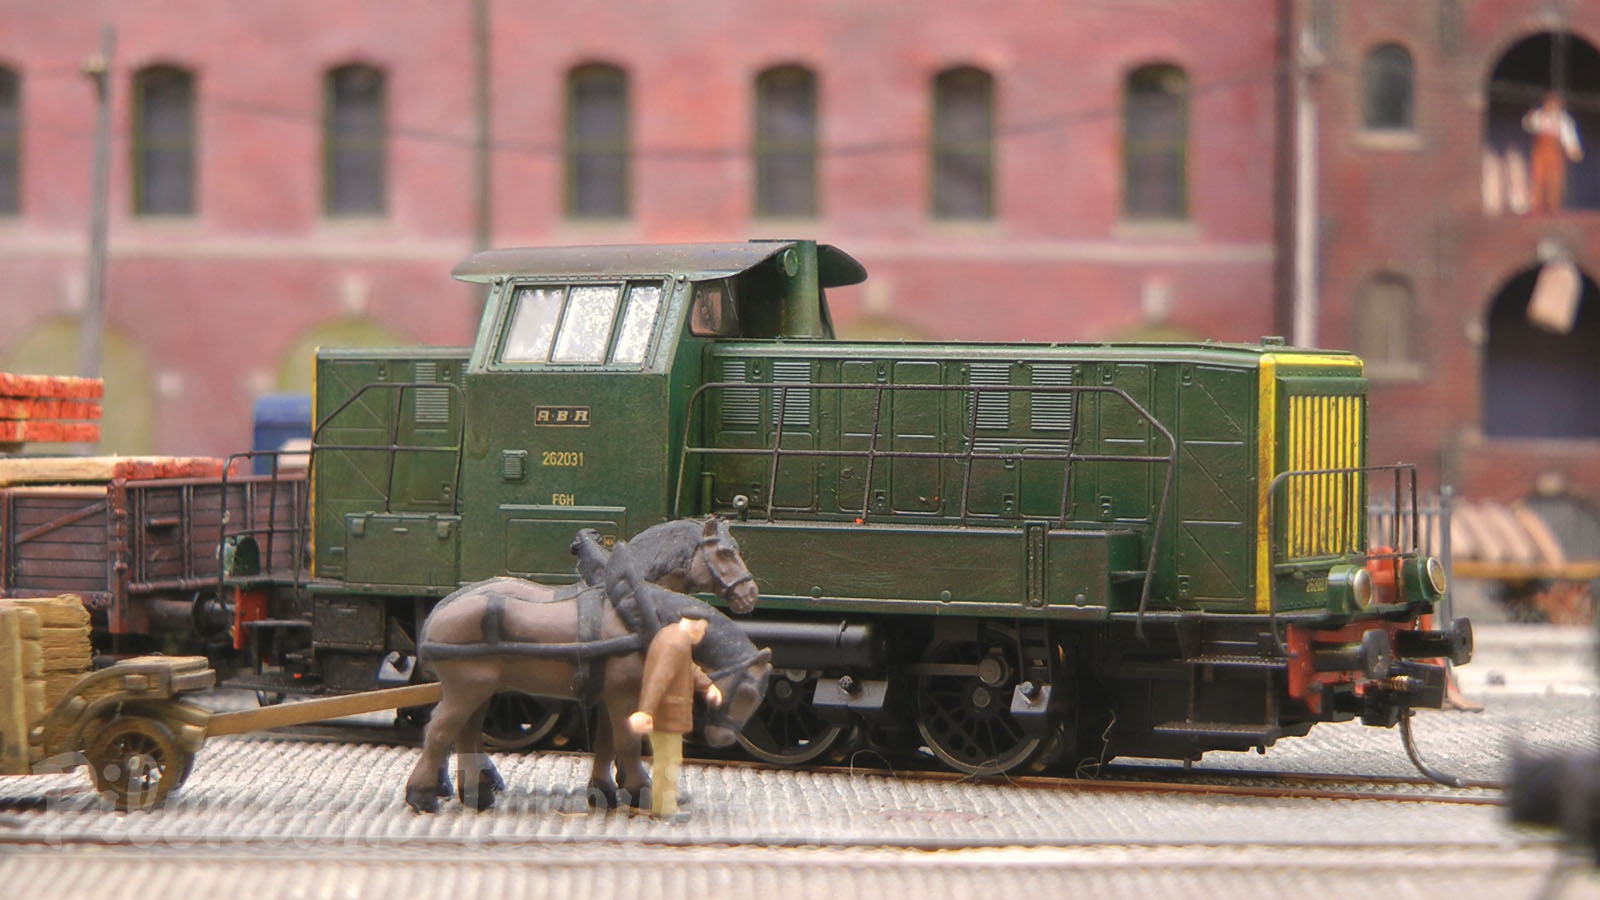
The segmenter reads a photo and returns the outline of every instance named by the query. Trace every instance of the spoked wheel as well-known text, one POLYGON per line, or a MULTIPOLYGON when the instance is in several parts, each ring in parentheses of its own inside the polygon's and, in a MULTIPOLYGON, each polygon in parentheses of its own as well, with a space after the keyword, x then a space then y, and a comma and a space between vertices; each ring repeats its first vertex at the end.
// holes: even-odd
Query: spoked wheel
POLYGON ((791 766, 809 763, 825 755, 837 745, 845 730, 844 726, 826 722, 812 705, 811 700, 817 681, 815 677, 792 679, 786 673, 774 673, 769 682, 765 699, 737 738, 740 745, 752 756, 769 764, 791 766))
POLYGON ((930 649, 925 662, 951 670, 920 675, 916 683, 916 725, 930 751, 940 760, 956 770, 974 774, 995 774, 1020 769, 1040 753, 1044 741, 1027 735, 1009 712, 1014 689, 1019 682, 1015 649, 1002 642, 981 643, 968 642, 939 644, 930 649))
POLYGON ((121 810, 146 810, 158 805, 186 778, 193 756, 181 750, 170 730, 159 721, 138 716, 120 716, 112 720, 97 733, 85 751, 96 790, 121 810))
POLYGON ((503 750, 521 750, 534 746, 547 737, 557 728, 564 711, 564 704, 513 692, 497 694, 491 698, 483 727, 484 744, 488 749, 503 750))

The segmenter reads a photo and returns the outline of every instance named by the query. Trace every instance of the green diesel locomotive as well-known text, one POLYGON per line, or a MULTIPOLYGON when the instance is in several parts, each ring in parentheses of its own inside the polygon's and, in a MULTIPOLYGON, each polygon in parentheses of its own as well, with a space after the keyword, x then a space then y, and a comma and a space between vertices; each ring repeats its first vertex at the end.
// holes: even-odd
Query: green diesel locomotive
POLYGON ((863 281, 864 267, 838 249, 804 241, 497 250, 468 257, 453 274, 488 291, 473 347, 318 352, 310 499, 310 580, 278 577, 253 561, 285 555, 258 545, 301 538, 259 533, 229 538, 230 577, 262 690, 356 690, 416 678, 414 634, 433 601, 465 583, 505 573, 548 582, 572 581, 571 536, 586 527, 613 541, 673 517, 728 516, 763 597, 743 626, 775 655, 768 701, 742 741, 752 754, 778 764, 817 761, 864 740, 884 753, 927 751, 954 768, 981 773, 1130 756, 1196 759, 1206 750, 1263 748, 1316 723, 1357 717, 1382 726, 1445 698, 1445 658, 1465 663, 1472 649, 1467 623, 1429 624, 1446 587, 1440 563, 1419 553, 1415 473, 1409 467, 1368 465, 1363 365, 1350 353, 1301 351, 1269 337, 1257 345, 844 342, 835 339, 824 289, 863 281), (1368 502, 1375 493, 1397 510, 1379 535, 1369 533, 1368 502))

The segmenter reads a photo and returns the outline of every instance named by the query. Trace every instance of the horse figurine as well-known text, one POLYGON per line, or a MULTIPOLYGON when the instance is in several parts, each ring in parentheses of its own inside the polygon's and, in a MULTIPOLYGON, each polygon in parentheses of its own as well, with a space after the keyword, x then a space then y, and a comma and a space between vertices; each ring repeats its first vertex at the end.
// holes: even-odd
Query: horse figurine
MULTIPOLYGON (((648 527, 630 541, 631 555, 641 568, 643 579, 676 591, 693 594, 710 593, 726 604, 732 612, 743 615, 752 611, 759 600, 759 590, 740 553, 737 540, 731 535, 728 522, 713 515, 702 521, 691 519, 674 520, 648 527)), ((568 600, 587 587, 604 587, 604 571, 609 555, 596 531, 585 527, 576 534, 569 550, 577 557, 577 569, 582 580, 579 584, 547 587, 509 576, 489 580, 524 585, 518 589, 531 601, 542 587, 544 600, 568 600)), ((438 607, 449 603, 462 592, 458 591, 442 599, 438 607)))
POLYGON ((709 622, 707 637, 695 648, 694 659, 719 687, 725 699, 720 707, 710 710, 703 736, 714 746, 729 746, 762 701, 771 667, 769 650, 757 650, 739 627, 708 603, 647 582, 627 543, 619 543, 595 575, 603 575, 606 591, 582 591, 566 599, 554 600, 548 587, 512 578, 496 578, 462 588, 442 601, 426 619, 419 635, 419 655, 440 680, 442 696, 424 732, 424 749, 406 784, 406 803, 419 812, 434 812, 450 791, 444 763, 453 745, 457 754, 459 796, 466 805, 486 810, 505 783, 481 747, 482 721, 492 695, 508 689, 536 696, 598 702, 603 706, 595 739, 589 793, 592 802, 613 806, 619 801, 612 763, 616 762, 632 803, 639 804, 648 779, 640 759, 640 741, 627 726, 627 717, 637 708, 643 667, 644 637, 627 626, 618 609, 651 609, 661 623, 673 622, 690 604, 701 610, 709 622))
MULTIPOLYGON (((690 594, 711 593, 727 604, 732 612, 742 615, 751 612, 759 599, 759 592, 753 577, 746 567, 726 520, 711 516, 702 523, 692 519, 681 519, 659 524, 645 530, 629 542, 632 557, 642 569, 643 579, 673 591, 690 594)), ((578 560, 577 570, 585 583, 596 586, 604 585, 604 573, 609 555, 595 530, 585 528, 576 533, 571 549, 578 560)))

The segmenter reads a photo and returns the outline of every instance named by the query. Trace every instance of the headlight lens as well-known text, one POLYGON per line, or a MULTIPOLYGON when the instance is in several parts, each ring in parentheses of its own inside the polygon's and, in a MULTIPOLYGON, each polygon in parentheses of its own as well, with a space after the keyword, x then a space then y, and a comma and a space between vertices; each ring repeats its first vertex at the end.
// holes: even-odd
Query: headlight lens
POLYGON ((1441 597, 1447 589, 1447 579, 1441 562, 1435 557, 1419 557, 1405 561, 1403 569, 1403 582, 1406 598, 1411 599, 1419 598, 1431 602, 1441 597))
POLYGON ((1364 610, 1370 606, 1374 597, 1374 583, 1371 575, 1364 566, 1340 565, 1329 569, 1328 580, 1330 592, 1329 601, 1342 600, 1347 607, 1356 610, 1364 610))
POLYGON ((1426 562, 1425 569, 1428 580, 1436 594, 1444 594, 1447 587, 1447 580, 1443 566, 1439 559, 1430 556, 1426 562))

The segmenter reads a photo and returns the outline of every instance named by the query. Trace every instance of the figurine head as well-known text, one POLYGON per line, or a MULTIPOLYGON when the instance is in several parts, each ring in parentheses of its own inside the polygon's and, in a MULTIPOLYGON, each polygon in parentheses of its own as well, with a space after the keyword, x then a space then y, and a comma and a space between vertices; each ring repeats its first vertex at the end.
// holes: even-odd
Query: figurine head
POLYGON ((689 636, 691 644, 699 644, 705 637, 708 626, 708 621, 703 610, 691 607, 683 611, 676 625, 689 636))

